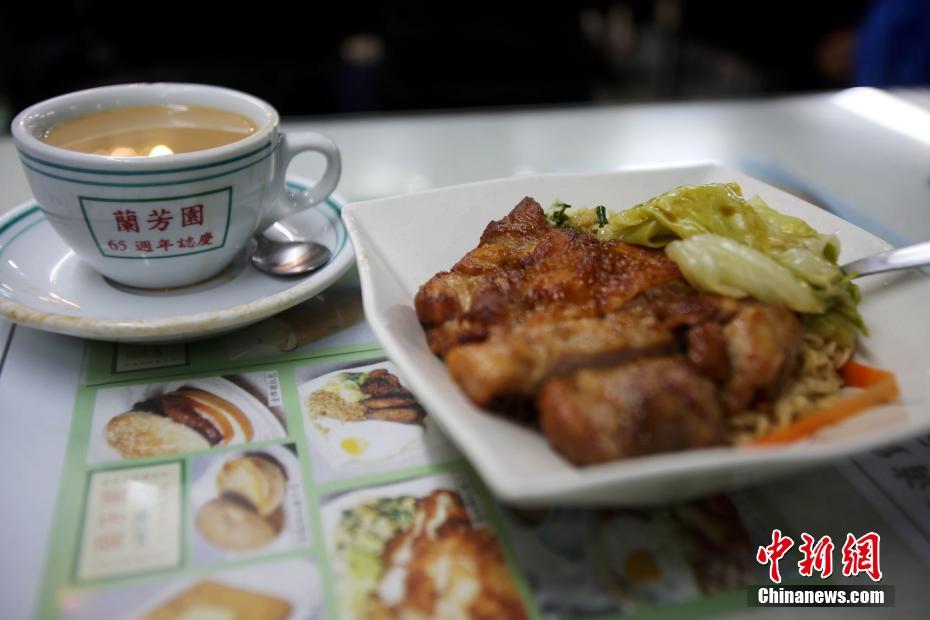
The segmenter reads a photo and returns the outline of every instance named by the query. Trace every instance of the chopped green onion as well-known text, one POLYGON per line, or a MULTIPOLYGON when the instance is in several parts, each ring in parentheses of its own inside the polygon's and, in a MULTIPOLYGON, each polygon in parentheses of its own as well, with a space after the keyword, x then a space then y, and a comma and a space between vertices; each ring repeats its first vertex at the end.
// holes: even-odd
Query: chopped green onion
POLYGON ((597 220, 598 226, 601 227, 608 225, 608 220, 605 206, 600 205, 595 208, 595 212, 597 220))
POLYGON ((557 200, 552 206, 547 216, 550 222, 550 224, 557 228, 565 227, 568 224, 569 218, 565 211, 571 208, 571 205, 557 200))

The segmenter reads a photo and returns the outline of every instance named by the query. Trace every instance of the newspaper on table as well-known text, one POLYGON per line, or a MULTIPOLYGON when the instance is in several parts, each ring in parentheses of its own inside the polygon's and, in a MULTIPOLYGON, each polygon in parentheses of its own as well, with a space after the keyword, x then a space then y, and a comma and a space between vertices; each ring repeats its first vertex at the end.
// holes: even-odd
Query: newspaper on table
MULTIPOLYGON (((804 502, 761 487, 669 506, 635 509, 523 509, 497 504, 466 461, 404 386, 404 378, 385 357, 364 321, 356 279, 350 274, 322 295, 257 325, 207 341, 164 345, 87 344, 84 380, 78 387, 39 612, 45 618, 370 618, 409 617, 591 618, 628 617, 661 609, 680 617, 746 608, 746 585, 767 581, 767 567, 755 558, 777 529, 797 535, 810 524, 793 522, 783 502, 804 502), (203 417, 211 421, 209 432, 196 426, 203 417)), ((930 438, 920 438, 852 460, 844 469, 854 486, 885 508, 885 517, 927 557, 930 534, 930 438)), ((856 493, 846 478, 832 468, 819 474, 836 493, 856 493)))

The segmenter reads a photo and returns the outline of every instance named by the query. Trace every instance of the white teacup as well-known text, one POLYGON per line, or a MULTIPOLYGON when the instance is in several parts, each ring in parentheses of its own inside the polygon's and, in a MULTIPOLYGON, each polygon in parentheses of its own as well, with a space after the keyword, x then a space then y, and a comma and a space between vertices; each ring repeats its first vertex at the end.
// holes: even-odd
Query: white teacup
POLYGON ((31 190, 50 224, 81 259, 112 280, 134 287, 161 288, 185 286, 208 279, 221 271, 246 247, 251 236, 282 217, 320 202, 332 193, 341 175, 340 151, 329 138, 313 132, 281 133, 278 112, 266 102, 247 94, 224 88, 192 84, 152 83, 101 87, 67 94, 34 105, 21 112, 12 122, 12 132, 31 190), (244 115, 253 121, 257 130, 243 139, 210 149, 157 157, 114 157, 84 153, 53 146, 42 139, 48 130, 64 121, 110 108, 177 104, 216 108, 244 115), (285 173, 293 156, 304 151, 317 151, 326 157, 326 170, 318 183, 306 192, 294 192, 285 186, 285 173))

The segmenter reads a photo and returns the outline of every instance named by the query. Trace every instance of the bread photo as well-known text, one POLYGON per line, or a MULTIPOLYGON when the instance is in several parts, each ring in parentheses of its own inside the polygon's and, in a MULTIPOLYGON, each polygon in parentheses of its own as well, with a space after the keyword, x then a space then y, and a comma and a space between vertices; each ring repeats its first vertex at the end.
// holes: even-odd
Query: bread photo
POLYGON ((215 483, 217 497, 208 501, 197 511, 195 525, 205 540, 215 547, 231 551, 245 551, 263 547, 278 537, 285 525, 284 502, 287 490, 287 476, 284 468, 276 458, 263 452, 253 452, 230 458, 223 463, 216 474, 215 483))
POLYGON ((229 496, 223 496, 211 500, 201 507, 196 516, 195 525, 203 537, 214 546, 227 550, 238 551, 250 550, 262 547, 274 540, 283 528, 284 522, 283 511, 280 507, 267 517, 262 516, 250 505, 229 496))
POLYGON ((106 442, 124 458, 129 459, 175 454, 206 449, 219 444, 225 445, 250 441, 254 436, 253 426, 247 415, 236 406, 225 399, 205 391, 186 387, 135 403, 131 411, 117 415, 108 422, 104 430, 106 442))
POLYGON ((267 457, 251 455, 240 458, 232 459, 224 464, 216 480, 217 489, 220 494, 235 494, 247 500, 261 516, 267 516, 274 512, 282 503, 285 495, 286 483, 284 472, 280 466, 267 457))
POLYGON ((143 620, 192 620, 200 618, 205 619, 246 620, 283 620, 290 615, 292 607, 290 603, 280 598, 236 587, 232 587, 214 581, 204 580, 192 586, 171 599, 157 606, 143 616, 143 620))

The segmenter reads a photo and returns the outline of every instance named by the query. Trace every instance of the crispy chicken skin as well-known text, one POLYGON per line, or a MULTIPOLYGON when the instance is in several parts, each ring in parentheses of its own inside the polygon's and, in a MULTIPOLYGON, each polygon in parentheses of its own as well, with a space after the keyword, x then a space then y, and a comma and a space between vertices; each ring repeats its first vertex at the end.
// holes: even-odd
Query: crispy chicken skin
POLYGON ((607 369, 583 369, 569 376, 549 380, 542 388, 537 397, 541 428, 553 445, 575 464, 592 464, 634 456, 721 444, 723 437, 723 418, 714 383, 699 374, 682 356, 638 360, 607 369))
POLYGON ((514 325, 552 322, 556 320, 603 315, 617 309, 652 286, 681 278, 678 267, 660 251, 617 242, 601 242, 586 233, 549 227, 541 207, 532 198, 524 198, 510 214, 487 227, 478 246, 457 263, 451 271, 439 273, 421 287, 415 298, 416 315, 427 330, 427 339, 432 351, 443 356, 453 347, 465 343, 508 336, 507 331, 514 325))
POLYGON ((452 348, 446 355, 447 370, 475 404, 486 406, 498 399, 531 398, 547 378, 568 373, 582 367, 609 366, 640 357, 673 352, 676 347, 675 336, 652 316, 642 311, 616 312, 604 317, 571 318, 555 322, 539 322, 516 326, 500 337, 492 337, 483 342, 466 344, 452 348))
POLYGON ((759 400, 771 400, 798 365, 798 353, 803 337, 803 331, 799 319, 789 310, 782 306, 747 302, 734 319, 722 327, 731 370, 726 383, 723 398, 724 407, 732 414, 738 413, 759 400))
POLYGON ((729 355, 723 328, 720 323, 708 321, 689 329, 686 333, 686 350, 689 361, 704 375, 718 382, 723 382, 730 376, 731 370, 729 355))
POLYGON ((614 241, 601 241, 589 233, 550 227, 538 202, 526 197, 505 217, 488 225, 477 246, 447 272, 438 273, 418 290, 414 305, 432 351, 443 358, 453 379, 475 404, 512 415, 535 410, 544 433, 558 450, 575 463, 588 464, 643 454, 705 446, 722 442, 725 416, 768 405, 796 369, 803 331, 797 316, 785 307, 700 293, 686 282, 675 264, 661 251, 614 241))
MULTIPOLYGON (((415 308, 419 319, 425 326, 435 329, 441 327, 447 332, 450 345, 456 341, 456 332, 461 332, 460 341, 467 341, 469 332, 486 336, 480 316, 485 316, 493 322, 506 318, 508 309, 517 305, 511 295, 513 285, 511 281, 514 272, 519 271, 524 258, 534 249, 539 240, 549 229, 541 208, 532 198, 525 198, 503 219, 489 224, 482 236, 478 246, 464 257, 449 272, 440 272, 421 287, 415 298, 415 308)), ((442 353, 441 349, 433 347, 433 352, 442 353)))

